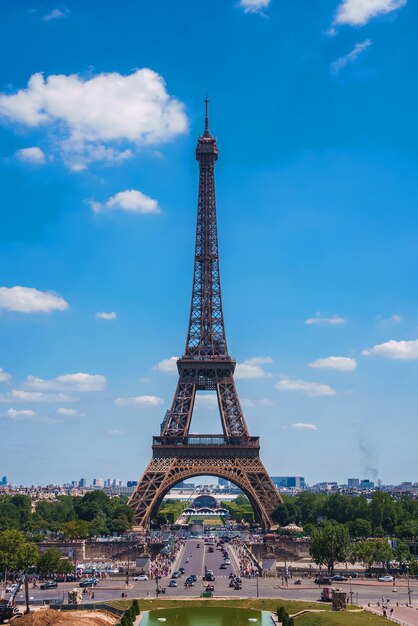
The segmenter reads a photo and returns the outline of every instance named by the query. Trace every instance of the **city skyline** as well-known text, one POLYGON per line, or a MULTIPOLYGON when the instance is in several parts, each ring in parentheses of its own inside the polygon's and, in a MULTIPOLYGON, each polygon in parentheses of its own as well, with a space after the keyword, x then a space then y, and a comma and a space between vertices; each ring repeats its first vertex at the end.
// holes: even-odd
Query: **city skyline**
MULTIPOLYGON (((217 190, 221 272, 229 351, 237 360, 237 385, 250 431, 260 435, 262 456, 270 475, 306 475, 315 483, 329 475, 340 481, 349 474, 387 483, 408 479, 415 457, 418 357, 418 295, 413 288, 418 252, 413 235, 418 225, 417 143, 414 106, 416 87, 410 80, 416 46, 413 25, 418 7, 404 1, 392 10, 356 14, 350 0, 311 4, 303 23, 291 2, 185 3, 180 9, 163 0, 150 7, 128 2, 123 15, 113 11, 110 2, 86 6, 68 1, 65 11, 43 2, 36 10, 26 1, 3 8, 2 55, 15 59, 0 73, 1 195, 4 222, 0 242, 0 427, 7 443, 2 458, 8 476, 45 482, 52 473, 60 483, 70 475, 116 474, 124 480, 138 479, 150 456, 150 444, 171 402, 176 371, 175 358, 183 354, 190 297, 197 190, 196 139, 203 129, 205 90, 211 98, 211 130, 218 140, 217 190), (201 24, 218 32, 216 49, 203 49, 196 59, 201 24), (100 27, 92 42, 90 25, 98 20, 100 27), (143 37, 136 37, 136 24, 144 25, 143 37), (92 117, 79 116, 79 106, 92 117)), ((219 432, 214 394, 200 393, 192 432, 219 432)))

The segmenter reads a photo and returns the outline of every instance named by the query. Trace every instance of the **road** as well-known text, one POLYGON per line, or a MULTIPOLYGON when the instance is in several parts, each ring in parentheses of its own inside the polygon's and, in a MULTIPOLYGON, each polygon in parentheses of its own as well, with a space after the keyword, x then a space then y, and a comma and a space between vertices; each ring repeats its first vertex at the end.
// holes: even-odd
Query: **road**
MULTIPOLYGON (((266 597, 284 599, 318 601, 321 588, 314 584, 312 579, 302 579, 302 586, 294 586, 294 579, 289 579, 288 587, 282 585, 282 578, 242 579, 242 590, 236 591, 229 587, 229 573, 238 573, 230 546, 226 546, 232 561, 227 570, 219 569, 223 559, 222 552, 215 547, 214 552, 210 553, 203 540, 187 540, 176 565, 185 568, 185 574, 179 578, 177 588, 168 588, 170 577, 162 579, 159 584, 166 589, 165 597, 199 597, 207 583, 202 580, 206 568, 213 570, 215 578, 215 596, 242 597, 266 597), (194 573, 198 580, 193 588, 184 588, 185 577, 194 573), (201 547, 197 548, 198 542, 201 547)), ((408 591, 406 581, 396 582, 396 593, 394 593, 392 583, 382 583, 366 580, 353 580, 351 584, 347 582, 334 583, 334 587, 340 587, 348 593, 352 591, 353 603, 362 605, 375 604, 382 601, 382 597, 389 598, 389 607, 398 604, 405 606, 408 602, 408 591)), ((155 597, 156 589, 156 581, 130 581, 127 588, 123 576, 100 581, 94 592, 94 600, 98 602, 121 598, 123 592, 130 598, 155 597)), ((30 588, 30 598, 39 601, 50 599, 66 599, 67 591, 75 587, 77 583, 59 583, 58 589, 46 591, 30 588)), ((415 591, 413 582, 411 588, 412 605, 418 606, 418 602, 414 600, 415 591)), ((20 602, 24 600, 23 590, 16 599, 20 602)))

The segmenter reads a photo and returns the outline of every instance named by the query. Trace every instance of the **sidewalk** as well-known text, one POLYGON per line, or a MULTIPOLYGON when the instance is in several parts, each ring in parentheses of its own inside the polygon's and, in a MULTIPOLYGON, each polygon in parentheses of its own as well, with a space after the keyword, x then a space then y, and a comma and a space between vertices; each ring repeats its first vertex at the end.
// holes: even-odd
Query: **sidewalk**
MULTIPOLYGON (((404 626, 418 626, 418 610, 415 608, 404 606, 394 606, 392 618, 390 616, 390 610, 387 611, 387 621, 404 626)), ((382 607, 372 607, 364 606, 364 609, 377 615, 382 616, 383 612, 382 607)))

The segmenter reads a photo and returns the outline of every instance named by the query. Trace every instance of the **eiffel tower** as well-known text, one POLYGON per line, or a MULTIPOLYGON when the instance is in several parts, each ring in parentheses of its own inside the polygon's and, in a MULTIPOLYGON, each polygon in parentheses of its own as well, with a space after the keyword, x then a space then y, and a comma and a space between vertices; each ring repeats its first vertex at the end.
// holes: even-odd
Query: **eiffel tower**
POLYGON ((239 487, 249 498, 257 521, 266 529, 272 526, 271 513, 282 500, 259 457, 259 437, 250 437, 234 381, 235 360, 228 353, 224 323, 221 294, 219 262, 214 171, 218 153, 217 141, 209 132, 208 103, 206 99, 205 131, 198 139, 196 157, 199 163, 199 182, 194 269, 191 306, 185 353, 177 362, 179 379, 172 403, 161 425, 160 435, 153 437, 152 458, 129 501, 135 512, 135 525, 145 531, 166 493, 179 482, 197 475, 210 475, 226 479, 239 487), (190 427, 197 390, 211 390, 216 391, 223 433, 218 435, 190 434, 190 427))

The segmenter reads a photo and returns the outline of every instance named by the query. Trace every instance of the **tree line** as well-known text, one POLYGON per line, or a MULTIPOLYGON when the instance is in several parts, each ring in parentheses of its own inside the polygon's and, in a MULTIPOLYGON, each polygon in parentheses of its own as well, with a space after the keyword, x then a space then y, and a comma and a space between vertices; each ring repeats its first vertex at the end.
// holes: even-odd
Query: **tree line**
POLYGON ((42 539, 45 533, 51 533, 56 536, 61 536, 66 539, 83 539, 94 536, 105 535, 113 533, 122 533, 131 528, 133 520, 133 511, 126 503, 126 498, 111 498, 101 491, 91 491, 81 497, 67 496, 58 496, 55 501, 40 500, 36 504, 33 511, 31 496, 23 495, 6 495, 0 496, 0 531, 9 530, 19 530, 34 539, 42 539))

